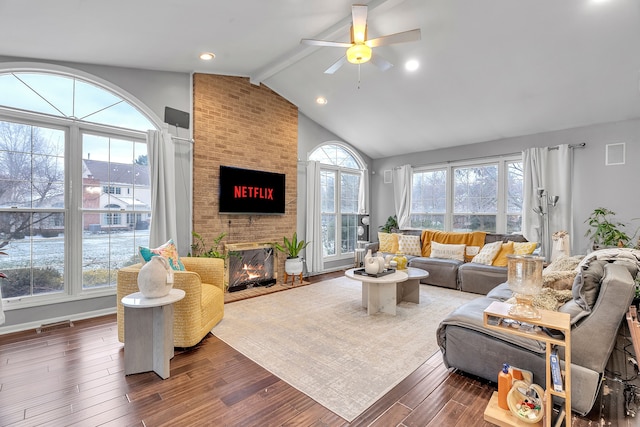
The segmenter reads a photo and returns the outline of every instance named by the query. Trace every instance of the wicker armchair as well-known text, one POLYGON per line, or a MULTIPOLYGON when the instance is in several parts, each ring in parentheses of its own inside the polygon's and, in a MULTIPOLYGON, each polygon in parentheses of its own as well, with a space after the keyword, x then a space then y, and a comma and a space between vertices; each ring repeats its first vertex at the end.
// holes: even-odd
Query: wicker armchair
MULTIPOLYGON (((185 298, 174 304, 174 347, 191 347, 200 342, 223 317, 224 311, 224 263, 223 259, 209 258, 185 257, 181 259, 187 271, 174 271, 174 288, 184 290, 186 294, 185 298)), ((124 343, 124 308, 120 301, 124 296, 139 291, 137 284, 137 278, 142 264, 137 264, 119 269, 117 279, 117 311, 118 337, 119 341, 124 343)))

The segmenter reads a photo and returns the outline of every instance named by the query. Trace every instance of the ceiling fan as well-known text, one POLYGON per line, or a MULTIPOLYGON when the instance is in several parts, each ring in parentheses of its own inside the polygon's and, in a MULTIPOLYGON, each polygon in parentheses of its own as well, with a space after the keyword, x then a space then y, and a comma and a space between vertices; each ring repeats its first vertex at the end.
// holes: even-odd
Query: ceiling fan
POLYGON ((373 55, 372 48, 387 45, 420 40, 421 34, 420 29, 416 29, 371 39, 367 39, 367 5, 353 4, 352 10, 351 43, 339 42, 311 39, 302 39, 301 43, 309 45, 348 48, 345 55, 323 72, 329 74, 333 74, 348 61, 355 64, 361 64, 369 61, 383 71, 385 71, 394 65, 379 55, 373 55))

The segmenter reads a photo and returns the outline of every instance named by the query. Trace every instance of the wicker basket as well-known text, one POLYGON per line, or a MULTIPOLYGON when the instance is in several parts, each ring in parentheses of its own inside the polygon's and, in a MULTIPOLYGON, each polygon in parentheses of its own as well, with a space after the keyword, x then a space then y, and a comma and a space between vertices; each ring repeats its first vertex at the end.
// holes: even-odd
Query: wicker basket
POLYGON ((507 396, 507 402, 510 410, 515 417, 524 422, 533 424, 538 422, 543 418, 544 412, 544 390, 538 384, 529 384, 520 380, 514 382, 507 396))

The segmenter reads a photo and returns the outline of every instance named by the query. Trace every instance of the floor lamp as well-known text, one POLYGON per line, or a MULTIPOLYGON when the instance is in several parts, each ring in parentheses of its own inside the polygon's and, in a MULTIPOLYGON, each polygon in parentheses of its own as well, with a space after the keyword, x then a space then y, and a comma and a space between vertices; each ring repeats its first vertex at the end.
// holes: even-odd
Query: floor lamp
POLYGON ((532 209, 534 212, 539 215, 541 222, 541 256, 544 257, 545 261, 549 263, 551 253, 550 249, 551 245, 550 226, 550 215, 551 209, 557 205, 560 196, 549 196, 543 188, 537 188, 538 206, 532 209))

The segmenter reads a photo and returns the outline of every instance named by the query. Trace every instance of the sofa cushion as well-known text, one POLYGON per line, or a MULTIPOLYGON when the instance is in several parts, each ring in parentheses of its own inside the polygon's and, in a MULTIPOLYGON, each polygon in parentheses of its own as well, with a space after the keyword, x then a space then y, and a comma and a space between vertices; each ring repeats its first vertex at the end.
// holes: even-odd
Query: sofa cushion
POLYGON ((558 290, 571 290, 577 273, 576 268, 584 256, 578 256, 570 257, 565 255, 559 257, 550 264, 544 269, 542 274, 543 280, 543 287, 558 290))
POLYGON ((608 262, 604 260, 592 260, 589 264, 583 265, 582 269, 575 279, 573 286, 573 297, 577 304, 583 309, 589 311, 594 305, 598 295, 602 278, 604 274, 604 266, 608 262))
POLYGON ((502 244, 500 250, 494 259, 492 263, 493 266, 502 267, 506 267, 508 263, 508 259, 507 256, 514 253, 514 242, 510 241, 502 244))
POLYGON ((465 250, 466 244, 443 244, 436 242, 431 242, 431 251, 430 256, 431 258, 452 259, 460 261, 464 261, 465 250))
POLYGON ((398 252, 398 235, 395 233, 388 233, 378 232, 378 239, 380 243, 379 246, 379 251, 387 253, 394 253, 398 252))
POLYGON ((173 270, 184 271, 185 269, 183 263, 182 263, 178 254, 177 248, 172 239, 157 248, 151 248, 139 246, 139 252, 144 262, 149 262, 153 256, 161 256, 167 258, 169 264, 173 270))
POLYGON ((502 246, 502 242, 500 241, 489 243, 490 244, 485 244, 477 255, 473 257, 471 262, 476 263, 488 265, 492 264, 495 257, 496 257, 502 246))
POLYGON ((537 242, 514 242, 514 254, 517 255, 529 255, 533 253, 537 246, 537 242))
POLYGON ((419 236, 411 235, 400 234, 398 237, 398 251, 403 254, 408 255, 417 256, 421 256, 421 244, 419 236))

